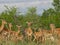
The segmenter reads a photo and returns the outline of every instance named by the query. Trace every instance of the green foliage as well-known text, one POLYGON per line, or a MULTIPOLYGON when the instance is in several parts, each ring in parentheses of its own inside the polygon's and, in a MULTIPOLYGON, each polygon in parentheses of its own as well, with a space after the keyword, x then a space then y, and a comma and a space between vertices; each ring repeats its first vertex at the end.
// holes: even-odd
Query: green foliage
POLYGON ((56 11, 59 12, 60 12, 60 0, 53 0, 53 5, 56 11))
MULTIPOLYGON (((60 7, 60 1, 58 0, 53 0, 53 3, 54 9, 52 8, 50 8, 46 10, 45 9, 41 16, 37 14, 36 10, 37 12, 37 8, 36 7, 32 7, 28 8, 27 12, 23 15, 21 15, 17 12, 17 8, 13 7, 9 7, 5 6, 6 8, 6 10, 0 14, 0 19, 4 19, 5 20, 9 23, 12 23, 13 25, 13 30, 16 30, 16 26, 14 25, 22 25, 24 29, 26 26, 27 28, 27 26, 26 22, 29 21, 33 22, 32 26, 30 27, 35 28, 33 27, 37 28, 41 27, 47 29, 49 29, 49 25, 52 23, 53 23, 57 26, 55 27, 60 27, 60 11, 59 13, 60 7)), ((0 23, 1 25, 1 21, 0 23)))

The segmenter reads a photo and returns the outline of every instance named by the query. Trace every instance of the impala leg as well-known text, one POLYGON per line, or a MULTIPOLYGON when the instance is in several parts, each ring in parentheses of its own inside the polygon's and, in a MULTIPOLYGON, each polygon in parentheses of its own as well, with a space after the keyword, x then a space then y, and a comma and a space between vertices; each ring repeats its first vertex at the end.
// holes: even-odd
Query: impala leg
POLYGON ((32 40, 32 36, 30 36, 29 38, 30 42, 32 40))
POLYGON ((34 37, 33 41, 35 41, 36 37, 34 37))

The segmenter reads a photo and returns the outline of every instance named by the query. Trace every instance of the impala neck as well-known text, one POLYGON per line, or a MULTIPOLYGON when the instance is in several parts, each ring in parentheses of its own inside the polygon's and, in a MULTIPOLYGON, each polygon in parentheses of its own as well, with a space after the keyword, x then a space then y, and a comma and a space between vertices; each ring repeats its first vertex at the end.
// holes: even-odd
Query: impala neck
POLYGON ((54 28, 51 29, 53 34, 54 31, 54 28))
POLYGON ((27 28, 31 30, 31 27, 30 26, 27 28))
POLYGON ((11 30, 11 26, 9 29, 11 30))
POLYGON ((1 31, 4 29, 4 25, 3 22, 0 28, 0 32, 1 31))
POLYGON ((20 32, 20 28, 18 28, 18 35, 20 32))

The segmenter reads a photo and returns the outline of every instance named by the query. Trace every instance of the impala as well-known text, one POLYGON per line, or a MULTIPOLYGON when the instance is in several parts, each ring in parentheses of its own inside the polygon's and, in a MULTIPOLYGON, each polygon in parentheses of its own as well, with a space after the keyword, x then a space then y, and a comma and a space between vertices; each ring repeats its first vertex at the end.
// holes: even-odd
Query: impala
POLYGON ((38 44, 38 41, 42 42, 43 41, 44 41, 43 33, 41 28, 37 29, 40 30, 38 32, 34 32, 33 36, 34 34, 34 37, 33 41, 35 41, 36 40, 38 44))
POLYGON ((54 24, 50 24, 50 29, 51 27, 52 32, 55 36, 58 35, 56 36, 60 38, 60 28, 56 28, 54 24))
POLYGON ((2 25, 0 27, 0 32, 4 29, 4 25, 8 23, 4 20, 2 20, 2 25))
POLYGON ((25 33, 27 38, 29 39, 27 40, 31 40, 32 36, 32 32, 33 34, 31 27, 30 27, 32 23, 33 22, 27 22, 28 26, 29 27, 25 29, 25 33))
POLYGON ((51 30, 45 30, 44 32, 44 36, 45 40, 50 39, 48 40, 54 41, 54 37, 51 30))
POLYGON ((23 36, 24 35, 19 35, 21 26, 17 25, 16 25, 18 29, 17 33, 16 31, 11 31, 12 36, 11 40, 16 40, 14 39, 18 40, 16 39, 22 40, 23 36))
POLYGON ((8 23, 4 20, 2 20, 2 25, 0 27, 0 32, 2 36, 2 38, 6 38, 5 37, 7 33, 4 28, 5 28, 4 25, 8 23))
POLYGON ((52 32, 53 35, 55 32, 54 33, 55 29, 55 25, 54 24, 50 24, 50 28, 52 32))
POLYGON ((55 31, 55 35, 58 35, 56 36, 60 38, 60 28, 56 28, 55 31))

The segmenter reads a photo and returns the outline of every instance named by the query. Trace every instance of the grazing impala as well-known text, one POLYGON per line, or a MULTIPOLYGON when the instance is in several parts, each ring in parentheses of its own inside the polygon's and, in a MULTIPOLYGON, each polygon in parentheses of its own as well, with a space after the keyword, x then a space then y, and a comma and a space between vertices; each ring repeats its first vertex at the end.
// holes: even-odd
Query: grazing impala
POLYGON ((27 38, 29 39, 27 40, 31 40, 32 36, 32 32, 33 34, 31 27, 30 27, 32 23, 33 22, 27 22, 28 26, 29 27, 25 29, 25 33, 27 38))

